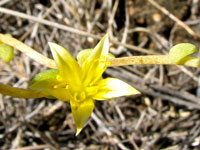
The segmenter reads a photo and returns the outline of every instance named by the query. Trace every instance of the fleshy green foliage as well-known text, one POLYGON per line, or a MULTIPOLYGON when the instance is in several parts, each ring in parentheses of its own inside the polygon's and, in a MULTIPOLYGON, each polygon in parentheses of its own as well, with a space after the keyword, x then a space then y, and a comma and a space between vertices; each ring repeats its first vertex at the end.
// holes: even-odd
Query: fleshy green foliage
POLYGON ((42 93, 48 95, 45 97, 50 98, 55 98, 55 96, 52 96, 51 92, 49 88, 54 88, 54 85, 58 84, 57 83, 57 79, 56 79, 59 73, 60 72, 56 69, 50 69, 39 73, 33 78, 31 82, 31 86, 28 88, 35 90, 41 91, 42 93))
POLYGON ((10 46, 1 42, 0 43, 0 57, 3 61, 7 63, 11 61, 13 57, 13 47, 10 46))
MULTIPOLYGON (((93 49, 86 49, 81 51, 80 51, 77 56, 77 59, 80 64, 84 64, 82 63, 88 58, 91 53, 92 53, 93 49)), ((109 53, 108 54, 108 59, 111 58, 115 58, 115 56, 113 54, 109 53)))
POLYGON ((188 43, 181 43, 179 44, 178 44, 174 46, 170 49, 169 55, 172 62, 178 65, 182 64, 189 60, 193 59, 197 59, 198 58, 187 56, 197 51, 199 50, 192 44, 188 43))
POLYGON ((55 79, 58 74, 58 70, 54 69, 49 69, 51 70, 47 70, 39 73, 32 79, 32 83, 33 85, 36 81, 37 82, 50 79, 55 79))

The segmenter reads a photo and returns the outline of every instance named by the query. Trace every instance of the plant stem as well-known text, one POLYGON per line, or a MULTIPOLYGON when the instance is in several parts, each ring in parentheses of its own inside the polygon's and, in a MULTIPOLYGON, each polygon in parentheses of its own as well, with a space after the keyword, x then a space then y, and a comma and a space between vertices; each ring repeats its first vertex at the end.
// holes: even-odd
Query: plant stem
POLYGON ((138 65, 155 64, 172 64, 172 63, 168 55, 148 55, 146 56, 138 56, 124 57, 111 59, 107 60, 111 63, 109 66, 110 67, 118 66, 131 65, 138 65))
MULTIPOLYGON (((193 67, 200 67, 200 63, 199 58, 191 57, 188 56, 185 60, 188 60, 179 64, 174 64, 176 63, 172 62, 169 56, 170 55, 148 55, 146 56, 137 56, 125 57, 109 59, 108 60, 110 63, 109 67, 119 66, 134 65, 138 65, 155 64, 174 65, 181 65, 193 67)), ((17 49, 24 53, 31 58, 37 62, 47 67, 52 68, 57 68, 55 63, 54 60, 48 58, 44 56, 35 50, 28 46, 22 42, 12 37, 4 35, 5 34, 0 34, 0 41, 17 49)))
POLYGON ((39 98, 47 96, 47 95, 44 94, 39 91, 28 89, 16 88, 0 83, 0 94, 2 94, 14 97, 21 98, 39 98))
POLYGON ((149 55, 145 56, 135 56, 125 57, 110 59, 108 60, 110 63, 109 67, 121 66, 132 65, 142 65, 153 64, 172 65, 182 65, 192 67, 200 68, 200 59, 197 57, 193 57, 189 56, 185 57, 183 61, 182 62, 177 64, 175 63, 171 60, 169 55, 149 55))

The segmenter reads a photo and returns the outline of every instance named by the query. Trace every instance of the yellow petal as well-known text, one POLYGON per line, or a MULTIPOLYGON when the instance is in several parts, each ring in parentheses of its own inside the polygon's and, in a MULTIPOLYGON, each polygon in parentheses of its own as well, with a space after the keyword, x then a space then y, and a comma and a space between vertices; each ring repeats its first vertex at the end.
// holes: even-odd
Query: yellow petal
POLYGON ((140 92, 128 84, 118 79, 114 78, 105 78, 107 79, 100 80, 97 84, 98 88, 98 92, 93 96, 94 99, 99 100, 105 100, 117 97, 131 95, 140 94, 140 92))
POLYGON ((91 100, 84 100, 84 101, 80 103, 72 100, 70 102, 72 112, 74 120, 76 125, 77 131, 76 135, 78 135, 84 126, 93 111, 94 107, 94 103, 93 100, 89 99, 91 100))
POLYGON ((77 89, 75 88, 80 87, 81 83, 81 71, 80 67, 76 61, 71 55, 68 51, 61 46, 57 44, 48 42, 51 49, 51 51, 57 66, 59 70, 59 76, 61 80, 67 81, 67 82, 70 86, 70 88, 77 89))
MULTIPOLYGON (((94 50, 92 49, 83 49, 85 50, 81 50, 77 55, 77 59, 79 64, 83 64, 88 58, 92 52, 94 50)), ((108 54, 108 59, 115 58, 115 56, 113 54, 109 53, 108 54)))
POLYGON ((87 61, 87 59, 91 53, 92 53, 93 49, 83 49, 85 50, 81 50, 77 55, 77 57, 78 63, 82 65, 85 61, 86 59, 87 61))
POLYGON ((108 36, 107 33, 97 45, 88 57, 86 61, 84 62, 82 66, 83 76, 84 85, 91 85, 100 79, 103 73, 107 67, 108 64, 107 59, 108 58, 109 42, 108 36))

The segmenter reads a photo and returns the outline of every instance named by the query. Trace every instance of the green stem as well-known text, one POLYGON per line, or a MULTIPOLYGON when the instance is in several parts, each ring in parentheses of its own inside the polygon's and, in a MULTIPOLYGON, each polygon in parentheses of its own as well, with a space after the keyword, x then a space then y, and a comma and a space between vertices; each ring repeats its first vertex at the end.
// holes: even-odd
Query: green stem
POLYGON ((109 59, 108 60, 110 63, 109 67, 121 66, 132 65, 146 65, 150 64, 155 65, 155 64, 172 65, 182 65, 192 67, 200 67, 200 62, 199 58, 192 57, 188 56, 186 57, 179 63, 178 64, 172 61, 169 55, 149 55, 145 56, 135 56, 125 57, 109 59))
POLYGON ((21 98, 39 98, 47 96, 47 95, 44 94, 39 91, 28 89, 16 88, 0 83, 0 94, 2 94, 14 97, 21 98))

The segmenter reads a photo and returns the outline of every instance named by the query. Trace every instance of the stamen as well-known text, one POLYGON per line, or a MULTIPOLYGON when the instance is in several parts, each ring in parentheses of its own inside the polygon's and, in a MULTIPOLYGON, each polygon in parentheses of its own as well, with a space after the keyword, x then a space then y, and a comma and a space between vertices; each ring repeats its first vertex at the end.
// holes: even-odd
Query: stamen
POLYGON ((56 88, 54 89, 58 88, 58 85, 54 85, 53 88, 56 88))
POLYGON ((62 81, 62 77, 59 75, 57 75, 56 78, 58 81, 62 81))

